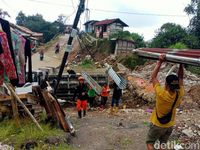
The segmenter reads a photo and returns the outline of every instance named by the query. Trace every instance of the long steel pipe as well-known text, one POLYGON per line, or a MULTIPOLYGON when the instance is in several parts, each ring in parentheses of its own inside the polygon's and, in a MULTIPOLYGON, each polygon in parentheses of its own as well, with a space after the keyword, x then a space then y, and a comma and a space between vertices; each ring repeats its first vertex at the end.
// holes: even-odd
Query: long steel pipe
POLYGON ((125 89, 127 84, 127 81, 116 73, 112 68, 112 67, 107 64, 104 65, 107 67, 107 71, 106 71, 108 74, 114 81, 118 86, 120 89, 125 89))
MULTIPOLYGON (((179 63, 191 65, 196 66, 200 66, 200 58, 196 58, 186 57, 169 54, 166 54, 166 61, 167 61, 175 63, 179 63)), ((160 58, 158 57, 162 54, 161 53, 157 53, 144 51, 136 49, 132 51, 134 53, 141 57, 152 59, 156 59, 156 60, 160 58)))

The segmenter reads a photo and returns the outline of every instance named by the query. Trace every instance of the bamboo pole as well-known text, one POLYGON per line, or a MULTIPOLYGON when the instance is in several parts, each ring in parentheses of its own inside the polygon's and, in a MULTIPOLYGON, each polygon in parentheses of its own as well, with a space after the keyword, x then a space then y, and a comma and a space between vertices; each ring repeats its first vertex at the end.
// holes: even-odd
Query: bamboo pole
POLYGON ((43 131, 43 130, 37 121, 28 109, 25 105, 20 99, 15 92, 9 85, 5 83, 6 87, 9 89, 11 93, 14 97, 21 105, 30 117, 40 130, 43 131))

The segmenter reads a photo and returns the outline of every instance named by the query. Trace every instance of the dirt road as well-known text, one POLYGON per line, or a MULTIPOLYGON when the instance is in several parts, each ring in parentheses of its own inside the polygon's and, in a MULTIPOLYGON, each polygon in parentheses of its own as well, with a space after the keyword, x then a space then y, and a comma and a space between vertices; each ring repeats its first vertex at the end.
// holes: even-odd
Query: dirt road
POLYGON ((71 143, 75 149, 88 150, 145 150, 145 140, 148 128, 147 121, 149 117, 149 114, 144 112, 144 110, 140 109, 128 109, 124 110, 120 110, 119 116, 115 115, 109 115, 108 111, 88 111, 87 116, 81 119, 77 118, 76 110, 72 110, 69 112, 72 116, 72 120, 77 130, 77 136, 71 139, 71 143))
POLYGON ((40 57, 39 53, 37 53, 33 55, 32 56, 32 64, 33 70, 38 70, 39 68, 52 67, 56 68, 57 67, 61 64, 61 61, 64 53, 64 49, 67 42, 68 36, 69 35, 63 35, 59 37, 59 39, 53 42, 52 45, 50 45, 48 49, 44 49, 44 60, 42 61, 40 61, 40 57), (55 53, 55 46, 58 41, 59 43, 61 48, 60 53, 56 54, 55 53))
MULTIPOLYGON (((146 146, 145 142, 147 133, 149 128, 149 120, 151 113, 147 112, 147 108, 137 109, 120 109, 118 115, 109 115, 108 110, 102 111, 88 111, 87 116, 81 119, 77 118, 77 114, 75 109, 68 108, 66 113, 70 114, 71 118, 76 130, 76 137, 70 137, 70 145, 72 145, 74 149, 87 150, 145 150, 146 146)), ((170 142, 181 143, 183 146, 187 144, 192 144, 196 146, 199 144, 199 148, 200 150, 200 145, 199 143, 200 139, 200 128, 199 123, 200 123, 199 119, 200 115, 199 110, 187 110, 181 111, 183 110, 177 112, 177 118, 172 135, 170 137, 170 142), (197 119, 191 119, 195 117, 197 119)), ((191 148, 191 150, 197 150, 198 148, 191 148)))

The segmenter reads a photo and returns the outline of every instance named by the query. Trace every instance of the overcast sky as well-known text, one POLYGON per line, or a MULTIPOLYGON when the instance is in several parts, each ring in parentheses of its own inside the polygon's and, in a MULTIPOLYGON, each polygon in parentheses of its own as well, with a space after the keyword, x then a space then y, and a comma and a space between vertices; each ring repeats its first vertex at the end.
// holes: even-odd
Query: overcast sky
MULTIPOLYGON (((169 22, 179 24, 183 26, 183 27, 187 27, 189 23, 189 18, 185 12, 184 13, 184 8, 189 4, 191 0, 86 0, 86 6, 88 2, 88 7, 90 11, 90 20, 101 20, 108 19, 119 18, 130 26, 124 30, 129 30, 130 32, 134 32, 138 33, 143 36, 145 40, 149 40, 153 38, 156 30, 160 28, 163 24, 169 22)), ((68 16, 67 24, 73 23, 75 15, 79 0, 0 0, 0 8, 6 11, 10 14, 11 18, 5 18, 15 24, 15 19, 19 11, 23 11, 27 15, 32 15, 37 13, 42 14, 45 20, 49 21, 53 21, 57 19, 58 15, 63 14, 68 16)), ((83 13, 78 27, 84 28, 80 25, 85 22, 87 14, 83 13)))

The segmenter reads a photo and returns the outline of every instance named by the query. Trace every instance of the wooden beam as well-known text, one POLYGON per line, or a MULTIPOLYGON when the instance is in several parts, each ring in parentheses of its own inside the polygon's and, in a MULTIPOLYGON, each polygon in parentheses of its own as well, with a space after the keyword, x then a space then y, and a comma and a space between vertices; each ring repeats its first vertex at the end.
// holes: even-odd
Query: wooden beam
POLYGON ((18 128, 20 126, 19 115, 18 111, 17 102, 13 94, 11 94, 12 99, 11 100, 12 109, 13 113, 13 117, 16 125, 18 128))
POLYGON ((19 102, 26 112, 37 126, 42 132, 43 130, 37 121, 28 109, 25 105, 20 99, 13 89, 11 88, 9 84, 5 83, 6 86, 10 91, 13 95, 15 99, 19 102))

